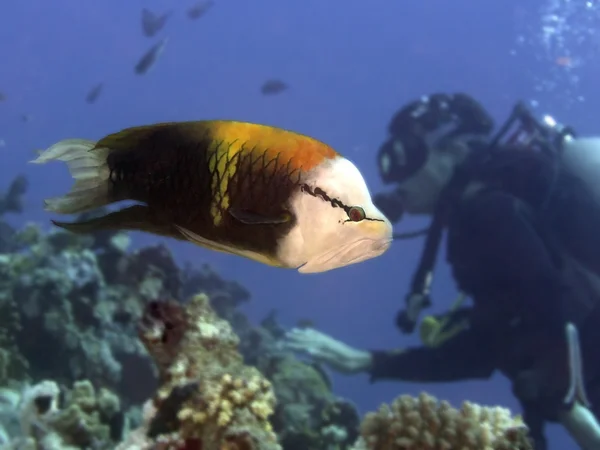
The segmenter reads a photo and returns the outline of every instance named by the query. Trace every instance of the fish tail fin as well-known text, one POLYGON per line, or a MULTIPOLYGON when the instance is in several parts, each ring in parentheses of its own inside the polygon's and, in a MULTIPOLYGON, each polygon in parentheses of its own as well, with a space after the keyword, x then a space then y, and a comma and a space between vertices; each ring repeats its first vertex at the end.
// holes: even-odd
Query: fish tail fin
POLYGON ((110 170, 108 166, 107 159, 110 149, 106 148, 96 148, 96 142, 79 139, 69 139, 58 142, 41 153, 32 163, 39 164, 44 164, 50 161, 55 160, 66 162, 71 175, 75 181, 71 189, 66 195, 45 200, 45 210, 59 214, 74 214, 104 206, 113 202, 109 194, 109 186, 110 170))

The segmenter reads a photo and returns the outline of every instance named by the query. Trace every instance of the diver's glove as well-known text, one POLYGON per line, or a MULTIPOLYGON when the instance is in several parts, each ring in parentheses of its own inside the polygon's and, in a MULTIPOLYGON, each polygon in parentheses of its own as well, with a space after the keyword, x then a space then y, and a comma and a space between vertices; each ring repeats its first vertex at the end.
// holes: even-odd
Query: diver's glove
POLYGON ((375 205, 392 223, 396 223, 402 218, 404 211, 404 207, 400 197, 392 192, 390 193, 379 193, 374 196, 373 201, 375 205))

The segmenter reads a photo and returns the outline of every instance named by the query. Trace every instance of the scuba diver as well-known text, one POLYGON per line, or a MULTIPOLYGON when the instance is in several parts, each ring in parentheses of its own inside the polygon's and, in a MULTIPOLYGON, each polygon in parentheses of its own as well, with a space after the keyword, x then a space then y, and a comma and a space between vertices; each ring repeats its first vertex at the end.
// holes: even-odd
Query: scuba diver
POLYGON ((488 378, 497 370, 511 381, 514 394, 522 405, 523 415, 537 450, 548 448, 543 429, 546 422, 560 422, 584 449, 600 449, 600 426, 596 419, 600 413, 600 359, 595 355, 600 336, 600 138, 576 138, 573 130, 556 123, 549 115, 539 121, 522 103, 517 104, 507 122, 493 135, 494 122, 482 106, 468 95, 460 94, 437 94, 414 101, 396 113, 389 126, 389 137, 379 150, 378 163, 383 182, 397 184, 393 191, 375 196, 375 203, 392 222, 398 222, 405 213, 432 216, 430 227, 422 232, 397 235, 397 239, 426 234, 424 250, 408 296, 396 322, 402 333, 411 333, 418 324, 420 313, 431 304, 430 291, 437 254, 445 231, 447 238, 447 260, 460 291, 473 302, 465 307, 461 297, 444 317, 426 317, 420 325, 423 346, 392 351, 355 349, 315 329, 294 329, 287 333, 284 343, 291 350, 302 352, 342 373, 369 372, 372 381, 387 379, 421 382, 442 382, 488 378))

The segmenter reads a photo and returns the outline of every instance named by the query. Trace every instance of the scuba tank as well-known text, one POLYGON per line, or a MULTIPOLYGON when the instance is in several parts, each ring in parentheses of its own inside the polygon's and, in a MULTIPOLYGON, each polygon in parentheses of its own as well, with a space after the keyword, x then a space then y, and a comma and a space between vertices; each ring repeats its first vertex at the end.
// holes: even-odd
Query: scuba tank
POLYGON ((561 158, 565 168, 582 180, 597 200, 600 201, 600 138, 594 137, 584 137, 575 139, 565 139, 561 158))

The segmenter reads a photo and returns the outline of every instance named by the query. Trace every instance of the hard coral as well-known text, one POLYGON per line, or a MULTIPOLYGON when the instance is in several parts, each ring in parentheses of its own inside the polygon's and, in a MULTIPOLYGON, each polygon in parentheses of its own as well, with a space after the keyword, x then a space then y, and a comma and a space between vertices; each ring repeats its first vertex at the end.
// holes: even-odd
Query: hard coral
POLYGON ((149 425, 148 435, 157 442, 169 442, 170 448, 208 450, 274 450, 281 449, 267 419, 274 411, 275 399, 270 382, 263 377, 256 368, 245 366, 237 348, 239 341, 228 322, 219 318, 213 310, 206 295, 197 295, 184 307, 174 302, 148 305, 140 326, 140 337, 157 364, 160 374, 161 386, 154 400, 156 411, 154 418, 149 425))
POLYGON ((123 428, 123 416, 120 412, 119 398, 104 388, 97 393, 89 381, 76 382, 72 390, 66 393, 66 404, 63 408, 60 403, 61 390, 54 381, 43 381, 26 389, 20 399, 19 410, 22 436, 14 439, 8 444, 7 449, 52 449, 71 450, 85 448, 93 448, 99 450, 112 450, 120 439, 123 428))
POLYGON ((500 407, 488 408, 465 402, 459 411, 446 402, 440 402, 432 396, 423 393, 417 398, 402 396, 395 400, 391 406, 383 405, 378 412, 367 414, 361 426, 361 437, 352 450, 451 450, 455 449, 468 450, 529 450, 533 448, 527 436, 527 430, 521 420, 512 418, 509 410, 500 407))

